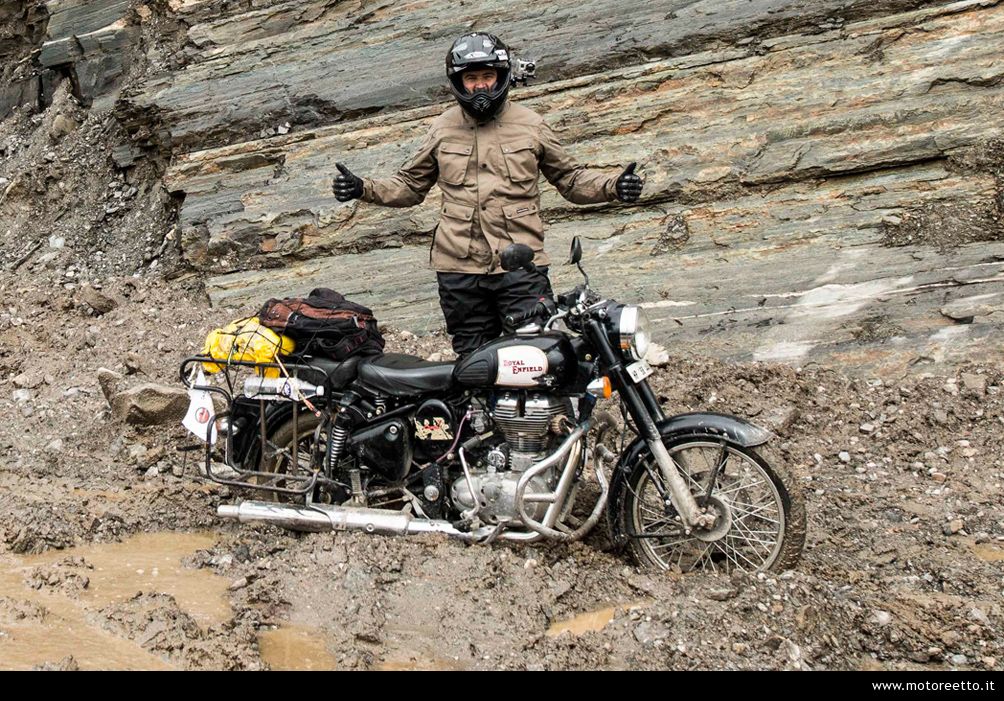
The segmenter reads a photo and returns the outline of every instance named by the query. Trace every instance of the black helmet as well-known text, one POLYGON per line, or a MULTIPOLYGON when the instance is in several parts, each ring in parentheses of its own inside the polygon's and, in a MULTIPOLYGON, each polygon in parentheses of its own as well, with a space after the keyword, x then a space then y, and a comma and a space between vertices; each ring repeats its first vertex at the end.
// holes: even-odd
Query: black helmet
POLYGON ((511 63, 508 47, 496 36, 484 33, 473 33, 461 37, 455 41, 446 58, 446 70, 453 94, 462 108, 477 121, 484 122, 494 117, 505 103, 511 80, 511 63), (490 91, 478 90, 471 94, 467 93, 463 85, 461 74, 464 70, 476 67, 496 68, 497 76, 496 83, 490 91))

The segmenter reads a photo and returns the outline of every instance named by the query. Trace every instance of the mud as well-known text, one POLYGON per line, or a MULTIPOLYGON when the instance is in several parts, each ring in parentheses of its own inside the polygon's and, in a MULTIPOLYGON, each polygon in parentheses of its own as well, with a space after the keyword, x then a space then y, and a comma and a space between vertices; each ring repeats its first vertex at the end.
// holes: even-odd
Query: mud
MULTIPOLYGON (((98 380, 99 367, 118 371, 121 389, 143 382, 177 383, 176 368, 184 356, 197 351, 207 330, 245 310, 210 310, 198 288, 143 278, 104 278, 100 288, 116 305, 100 315, 80 298, 81 289, 0 277, 6 307, 0 314, 0 331, 11 343, 0 358, 0 410, 9 418, 0 427, 0 550, 7 565, 0 595, 0 657, 6 667, 249 669, 265 668, 404 669, 998 669, 1002 660, 1001 555, 1004 550, 1002 373, 997 367, 935 367, 944 373, 879 379, 827 369, 766 364, 733 365, 674 355, 652 378, 666 411, 712 410, 732 413, 773 428, 772 456, 793 466, 806 496, 809 528, 804 556, 795 571, 766 576, 664 575, 641 571, 597 529, 585 542, 567 546, 471 546, 429 537, 397 539, 354 534, 296 534, 217 521, 214 508, 237 497, 198 476, 193 455, 174 450, 192 440, 179 426, 129 426, 114 421, 98 380), (157 559, 165 550, 175 564, 157 559)), ((444 335, 420 337, 387 329, 388 350, 451 358, 444 335)))

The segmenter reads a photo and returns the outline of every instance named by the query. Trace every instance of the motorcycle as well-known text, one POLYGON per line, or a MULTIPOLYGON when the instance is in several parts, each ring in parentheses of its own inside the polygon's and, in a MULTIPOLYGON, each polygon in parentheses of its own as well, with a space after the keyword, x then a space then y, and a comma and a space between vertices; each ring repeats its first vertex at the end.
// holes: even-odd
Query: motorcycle
MULTIPOLYGON (((185 359, 180 373, 193 395, 210 392, 222 396, 227 409, 209 417, 201 410, 205 436, 205 473, 215 482, 268 496, 217 507, 220 517, 308 531, 354 530, 393 535, 440 533, 474 543, 547 540, 567 542, 583 539, 605 515, 611 541, 643 566, 672 571, 762 571, 792 568, 802 551, 805 531, 804 501, 790 470, 763 457, 771 433, 735 416, 713 413, 665 415, 647 379, 654 372, 645 359, 650 338, 643 309, 604 298, 590 288, 578 237, 572 242, 570 263, 576 264, 585 281, 555 301, 543 298, 530 313, 506 319, 515 332, 491 341, 457 362, 432 362, 398 353, 336 361, 294 354, 274 363, 230 361, 219 385, 195 378, 196 367, 220 359, 201 355, 185 359), (616 425, 612 413, 596 410, 598 400, 618 395, 624 433, 617 452, 608 443, 616 425), (241 389, 236 372, 253 368, 241 389), (582 493, 590 494, 585 508, 573 509, 582 493)), ((502 268, 535 270, 531 248, 513 243, 502 254, 502 268)))

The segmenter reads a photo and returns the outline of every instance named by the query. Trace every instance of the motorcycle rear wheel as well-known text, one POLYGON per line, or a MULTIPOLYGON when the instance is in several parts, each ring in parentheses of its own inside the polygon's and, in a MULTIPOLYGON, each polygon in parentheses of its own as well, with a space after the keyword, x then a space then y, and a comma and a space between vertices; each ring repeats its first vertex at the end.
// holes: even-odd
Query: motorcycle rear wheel
MULTIPOLYGON (((296 435, 297 442, 295 461, 293 445, 294 427, 292 418, 278 427, 268 440, 265 454, 260 457, 258 471, 278 475, 293 475, 306 476, 312 473, 311 465, 313 454, 315 432, 321 420, 310 412, 297 416, 296 435)), ((263 498, 268 501, 293 502, 303 502, 304 496, 262 491, 263 498)), ((264 476, 258 478, 258 484, 270 484, 283 487, 294 487, 299 486, 294 482, 287 483, 283 480, 264 476)))
POLYGON ((755 449, 703 439, 683 438, 665 442, 666 448, 700 505, 709 504, 723 515, 717 527, 708 532, 685 533, 678 513, 669 501, 668 490, 655 460, 647 451, 639 459, 626 484, 618 515, 622 532, 628 536, 627 547, 636 561, 644 567, 684 572, 703 571, 720 573, 778 571, 795 566, 804 545, 806 523, 804 500, 793 475, 782 465, 772 465, 755 449), (705 499, 707 484, 715 467, 720 461, 721 467, 709 500, 705 499))

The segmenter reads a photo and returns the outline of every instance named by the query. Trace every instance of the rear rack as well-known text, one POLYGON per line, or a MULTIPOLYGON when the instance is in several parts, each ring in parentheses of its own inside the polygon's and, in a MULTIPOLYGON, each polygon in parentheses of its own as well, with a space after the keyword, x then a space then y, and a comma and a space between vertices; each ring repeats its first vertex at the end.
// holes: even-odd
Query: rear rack
MULTIPOLYGON (((321 457, 320 437, 326 433, 332 422, 331 403, 341 395, 330 390, 325 369, 313 364, 293 362, 271 363, 234 360, 220 360, 207 355, 195 355, 183 360, 180 369, 181 382, 189 389, 205 391, 222 398, 226 408, 210 417, 206 422, 204 475, 218 484, 236 488, 256 490, 291 497, 309 495, 319 483, 327 482, 321 457), (280 394, 258 399, 257 426, 259 444, 258 461, 288 452, 269 442, 267 405, 277 402, 301 405, 322 419, 310 443, 311 458, 307 474, 289 474, 248 469, 236 460, 235 436, 230 422, 238 396, 254 403, 254 398, 244 398, 241 380, 252 377, 252 372, 263 378, 266 370, 276 370, 283 377, 299 380, 310 374, 311 379, 321 379, 324 392, 322 396, 306 401, 293 390, 288 397, 280 394), (218 384, 197 384, 196 379, 201 363, 212 363, 221 369, 214 375, 221 380, 218 384), (213 428, 217 428, 217 440, 223 439, 222 453, 212 441, 213 428)), ((293 422, 292 446, 300 446, 298 426, 302 410, 295 405, 290 412, 293 422)), ((297 456, 287 454, 287 465, 302 467, 297 456)), ((251 452, 248 445, 244 455, 251 452)), ((252 425, 241 430, 250 430, 252 425)))

